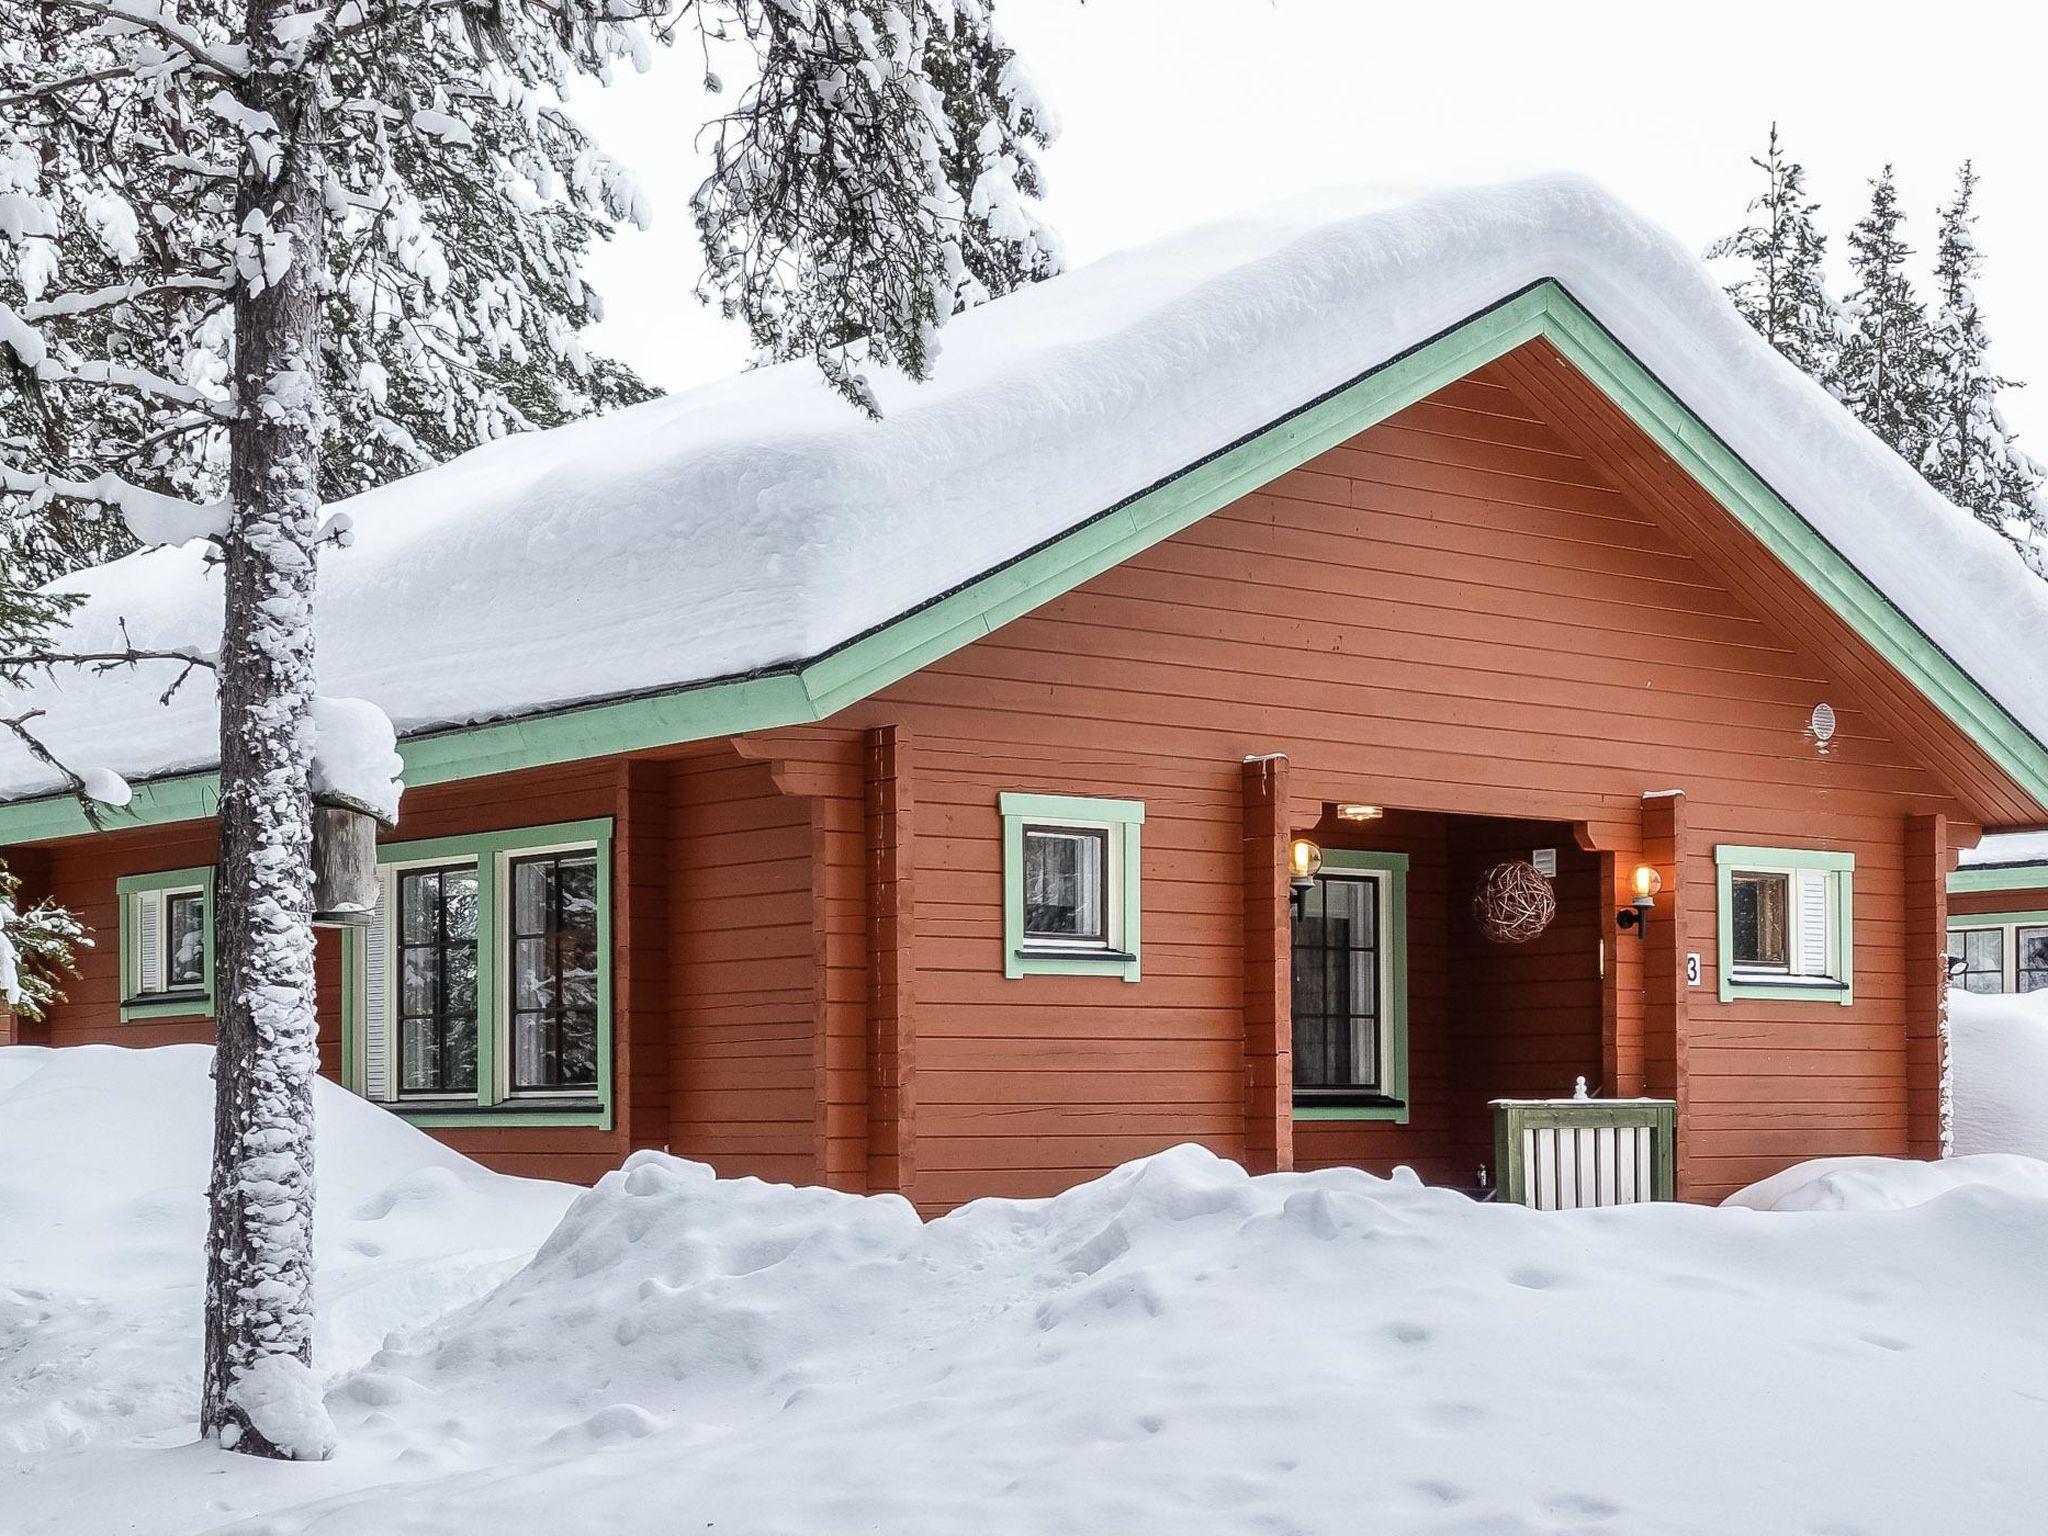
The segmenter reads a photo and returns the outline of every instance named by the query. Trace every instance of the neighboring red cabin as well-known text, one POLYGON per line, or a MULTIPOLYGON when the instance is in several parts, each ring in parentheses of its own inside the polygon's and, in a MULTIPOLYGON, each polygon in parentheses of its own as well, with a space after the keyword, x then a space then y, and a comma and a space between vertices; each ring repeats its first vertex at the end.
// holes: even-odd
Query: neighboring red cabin
MULTIPOLYGON (((1679 1195, 1707 1201, 1810 1156, 1936 1154, 1948 873, 1984 826, 2048 823, 2039 747, 1971 729, 1916 670, 1918 651, 1822 595, 1855 575, 1826 545, 1758 530, 1764 487, 1706 475, 1692 435, 1640 427, 1590 362, 1541 325, 1454 366, 1292 462, 1241 460, 1203 509, 1009 567, 972 626, 940 604, 899 647, 906 661, 808 723, 697 729, 689 694, 655 726, 612 705, 544 719, 462 775, 442 767, 407 791, 374 928, 320 933, 324 1070, 499 1169, 590 1180, 641 1146, 710 1161, 720 1172, 904 1193, 931 1212, 983 1195, 1045 1195, 1137 1156, 1192 1139, 1258 1170, 1350 1164, 1467 1187, 1498 1180, 1489 1100, 1570 1095, 1675 1099, 1679 1195), (1528 943, 1496 943, 1473 915, 1481 875, 1502 862, 1534 864, 1556 911, 1528 943), (1313 842, 1322 867, 1296 882, 1294 843, 1313 842)), ((68 1002, 23 1040, 141 1044, 208 1038, 206 955, 176 945, 202 909, 212 832, 167 792, 159 825, 15 840, 8 865, 76 910, 102 936, 68 1002)))

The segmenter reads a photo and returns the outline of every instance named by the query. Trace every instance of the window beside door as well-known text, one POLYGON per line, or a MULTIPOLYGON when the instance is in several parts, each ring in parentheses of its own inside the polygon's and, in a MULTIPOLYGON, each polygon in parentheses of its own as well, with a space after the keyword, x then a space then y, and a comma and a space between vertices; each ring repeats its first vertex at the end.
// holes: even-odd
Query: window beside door
POLYGON ((1293 1097, 1297 1119, 1407 1119, 1406 984, 1406 855, 1325 849, 1322 870, 1291 917, 1291 988, 1293 1097))
POLYGON ((1721 999, 1764 998, 1850 1003, 1853 995, 1853 855, 1825 851, 1724 845, 1716 849, 1718 896, 1718 939, 1721 999))

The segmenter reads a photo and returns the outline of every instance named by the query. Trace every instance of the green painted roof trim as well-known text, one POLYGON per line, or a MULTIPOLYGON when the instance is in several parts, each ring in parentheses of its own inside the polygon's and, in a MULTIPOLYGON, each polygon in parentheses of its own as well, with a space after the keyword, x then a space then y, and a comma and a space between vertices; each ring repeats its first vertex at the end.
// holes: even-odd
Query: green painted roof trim
MULTIPOLYGON (((416 787, 824 719, 1049 601, 1538 336, 1547 339, 1807 585, 2033 797, 2048 805, 2048 752, 1557 283, 1544 279, 957 589, 807 661, 764 673, 416 736, 401 743, 406 782, 416 787)), ((138 784, 130 807, 102 818, 109 829, 210 816, 217 798, 217 774, 204 772, 138 784)), ((93 830, 72 797, 48 796, 0 806, 0 844, 27 842, 93 830)))

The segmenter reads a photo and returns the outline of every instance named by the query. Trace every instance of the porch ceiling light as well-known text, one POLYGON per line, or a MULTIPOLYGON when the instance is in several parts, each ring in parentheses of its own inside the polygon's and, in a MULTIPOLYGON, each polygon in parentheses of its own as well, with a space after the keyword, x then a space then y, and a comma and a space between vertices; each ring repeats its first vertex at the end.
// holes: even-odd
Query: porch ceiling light
POLYGON ((1313 841, 1306 838, 1297 838, 1291 843, 1289 853, 1290 887, 1290 904, 1294 912, 1298 913, 1308 892, 1312 888, 1323 861, 1322 849, 1313 841))
POLYGON ((1654 908, 1654 898, 1661 889, 1661 874, 1653 867, 1646 864, 1636 866, 1632 878, 1632 886, 1635 893, 1630 905, 1621 909, 1617 915, 1617 927, 1623 931, 1635 930, 1640 936, 1646 929, 1649 915, 1654 908))
POLYGON ((1358 822, 1378 820, 1382 818, 1384 811, 1381 806, 1369 804, 1349 803, 1341 803, 1336 806, 1336 815, 1340 820, 1358 822))

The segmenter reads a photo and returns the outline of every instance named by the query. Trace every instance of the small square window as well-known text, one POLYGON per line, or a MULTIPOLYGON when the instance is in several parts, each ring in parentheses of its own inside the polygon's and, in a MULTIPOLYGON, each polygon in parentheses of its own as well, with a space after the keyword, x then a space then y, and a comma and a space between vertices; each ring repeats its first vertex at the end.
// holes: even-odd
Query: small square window
POLYGON ((1109 837, 1107 829, 1026 825, 1024 832, 1024 934, 1027 941, 1084 947, 1107 947, 1109 903, 1109 837))
POLYGON ((211 870, 202 868, 120 878, 117 884, 120 917, 121 989, 120 1014, 123 1019, 211 1015, 212 1010, 211 941, 211 870))
POLYGON ((1138 981, 1140 839, 1145 810, 1140 802, 1083 797, 1004 793, 999 800, 1003 831, 1003 970, 1008 978, 1045 974, 1116 976, 1131 982, 1138 981))
POLYGON ((1852 1001, 1853 924, 1852 915, 1853 855, 1813 850, 1726 846, 1715 849, 1720 910, 1718 938, 1721 999, 1757 998, 1830 1000, 1846 1005, 1852 1001))

